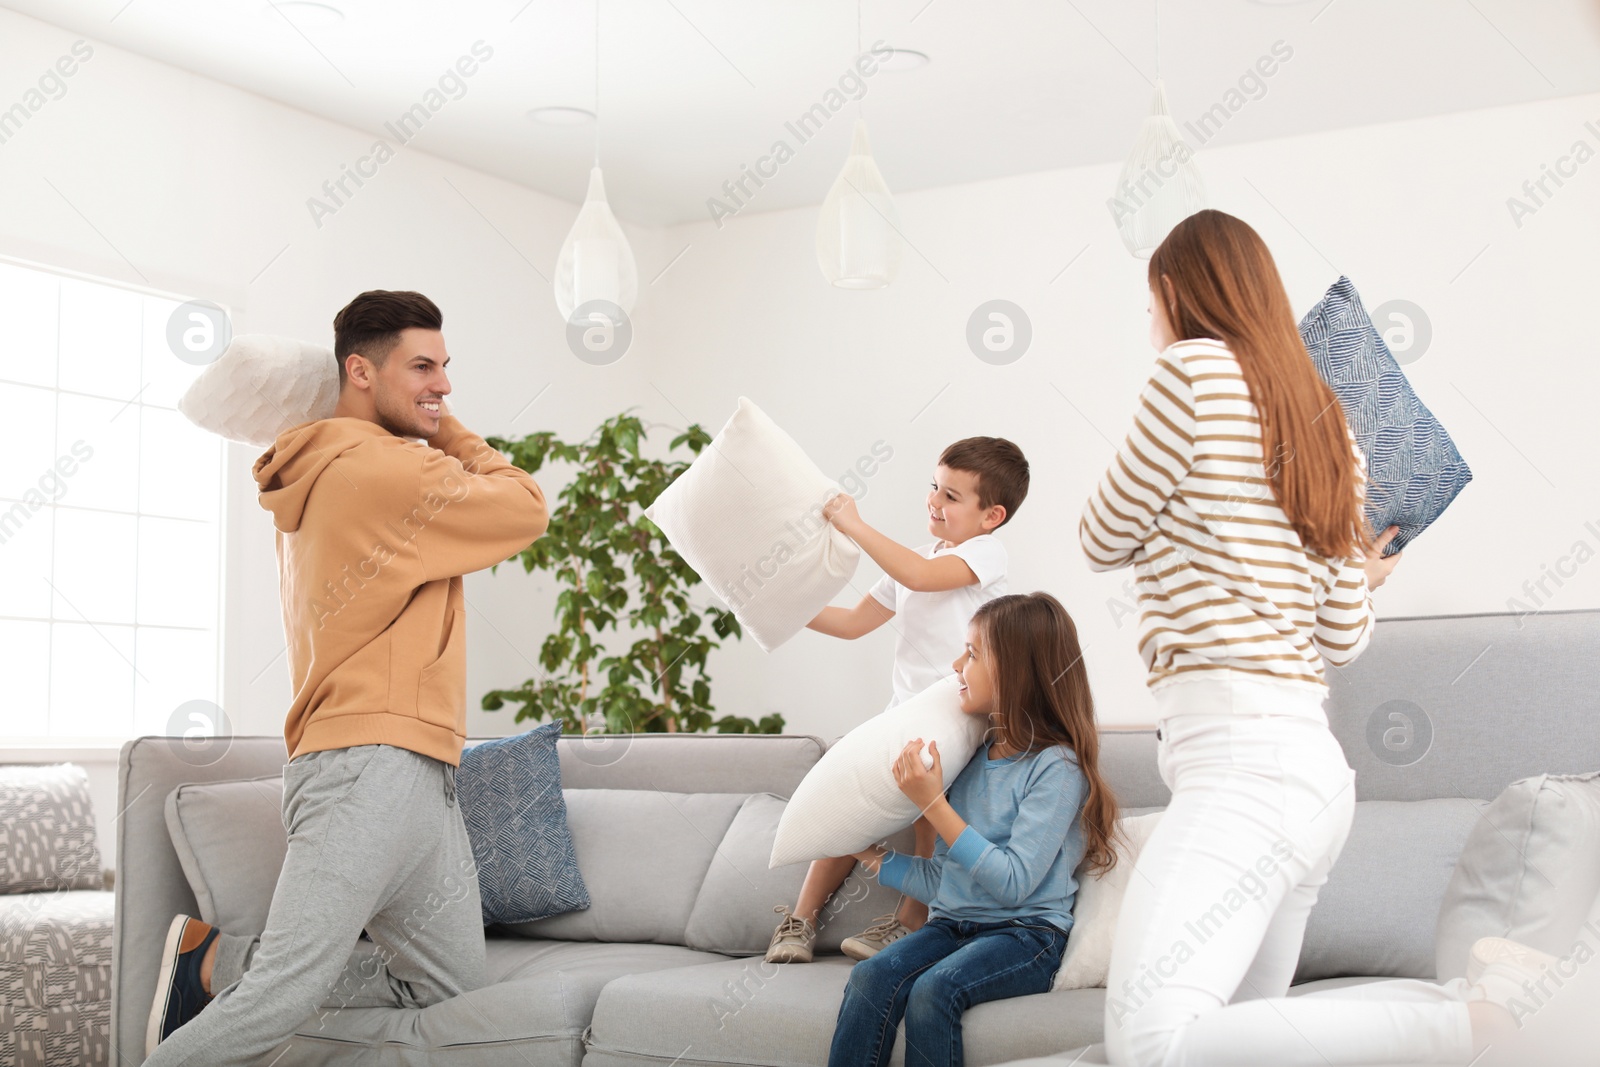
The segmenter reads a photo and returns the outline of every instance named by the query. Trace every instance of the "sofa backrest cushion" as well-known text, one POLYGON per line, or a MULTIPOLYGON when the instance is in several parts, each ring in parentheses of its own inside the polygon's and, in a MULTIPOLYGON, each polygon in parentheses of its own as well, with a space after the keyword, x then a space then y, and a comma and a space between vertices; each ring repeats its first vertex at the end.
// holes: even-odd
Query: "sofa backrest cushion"
POLYGON ((82 767, 72 764, 0 765, 0 894, 104 888, 87 774, 82 767))
POLYGON ((1358 801, 1350 833, 1308 917, 1295 983, 1342 976, 1373 976, 1429 979, 1434 977, 1434 930, 1444 893, 1464 844, 1488 802, 1457 798, 1413 801, 1358 801))
MULTIPOLYGON (((748 796, 722 839, 694 901, 683 943, 690 948, 733 956, 764 955, 780 917, 774 911, 778 905, 795 906, 809 863, 800 862, 771 868, 769 862, 786 800, 768 792, 748 796)), ((895 910, 900 894, 864 875, 859 865, 824 907, 818 922, 817 951, 837 951, 844 938, 860 933, 873 919, 895 910)), ((892 847, 910 852, 915 838, 909 826, 886 838, 892 847)))
POLYGON ((521 935, 564 940, 685 944, 685 932, 694 903, 718 847, 748 794, 722 793, 675 793, 655 790, 565 789, 568 821, 578 862, 592 902, 587 909, 503 928, 521 935))
POLYGON ((1580 774, 1600 769, 1600 731, 1596 731, 1596 695, 1600 690, 1600 611, 1534 611, 1531 604, 1525 614, 1379 619, 1370 646, 1349 666, 1328 670, 1330 696, 1326 708, 1331 729, 1356 773, 1357 800, 1414 800, 1447 797, 1494 799, 1513 782, 1539 774, 1580 774))
POLYGON ((1542 775, 1512 783, 1488 808, 1466 841, 1437 917, 1437 973, 1441 979, 1464 976, 1470 947, 1480 936, 1506 937, 1555 956, 1568 955, 1587 916, 1600 898, 1600 772, 1581 775, 1542 775))
POLYGON ((274 890, 287 853, 287 836, 282 819, 282 774, 246 780, 185 784, 171 790, 166 799, 166 821, 172 844, 194 896, 202 920, 230 934, 255 937, 263 931, 274 890))

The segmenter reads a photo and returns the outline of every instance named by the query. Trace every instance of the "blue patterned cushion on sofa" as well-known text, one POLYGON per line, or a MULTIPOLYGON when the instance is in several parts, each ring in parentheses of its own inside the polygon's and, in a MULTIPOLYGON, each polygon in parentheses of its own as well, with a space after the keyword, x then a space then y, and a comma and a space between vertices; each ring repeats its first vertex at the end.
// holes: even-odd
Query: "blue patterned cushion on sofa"
POLYGON ((1299 324, 1300 335, 1317 368, 1338 397, 1368 464, 1367 517, 1376 534, 1395 524, 1400 528, 1386 555, 1400 551, 1438 517, 1473 477, 1446 430, 1420 400, 1370 319, 1352 282, 1342 276, 1299 324))
POLYGON ((478 869, 484 924, 523 922, 590 907, 589 893, 577 865, 561 784, 557 745, 561 724, 556 721, 518 735, 475 745, 464 750, 456 780, 456 790, 478 869))

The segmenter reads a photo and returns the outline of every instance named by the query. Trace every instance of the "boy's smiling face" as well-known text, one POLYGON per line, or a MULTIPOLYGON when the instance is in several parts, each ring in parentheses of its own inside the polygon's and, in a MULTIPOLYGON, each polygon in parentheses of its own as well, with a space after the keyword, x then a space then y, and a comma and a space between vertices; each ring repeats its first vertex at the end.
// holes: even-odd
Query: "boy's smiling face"
POLYGON ((979 500, 977 474, 940 465, 935 470, 927 501, 930 533, 948 543, 957 544, 997 528, 1005 517, 1005 507, 999 504, 982 507, 979 500))

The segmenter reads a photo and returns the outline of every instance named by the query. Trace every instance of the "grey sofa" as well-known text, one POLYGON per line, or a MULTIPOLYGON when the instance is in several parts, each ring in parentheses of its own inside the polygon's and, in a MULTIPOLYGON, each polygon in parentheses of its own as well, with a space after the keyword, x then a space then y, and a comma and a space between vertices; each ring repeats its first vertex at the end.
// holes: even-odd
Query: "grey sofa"
MULTIPOLYGON (((638 735, 595 747, 581 738, 562 739, 560 753, 578 856, 596 903, 591 910, 513 931, 492 929, 488 940, 489 986, 424 1010, 349 1008, 309 1023, 262 1063, 577 1065, 611 1067, 824 1063, 850 960, 832 953, 808 965, 768 966, 758 953, 774 921, 770 906, 793 900, 803 869, 766 870, 760 831, 826 746, 807 736, 638 735)), ((1546 773, 1579 773, 1600 768, 1600 611, 1525 616, 1491 615, 1384 620, 1366 654, 1331 677, 1330 722, 1357 774, 1358 822, 1310 920, 1294 993, 1395 975, 1433 977, 1433 926, 1456 856, 1484 806, 1514 780, 1546 773)), ((112 1037, 117 1064, 138 1064, 163 933, 172 915, 197 908, 168 834, 162 801, 179 783, 253 778, 280 772, 284 753, 279 738, 222 739, 200 757, 173 738, 131 741, 122 752, 112 1037)), ((1100 1041, 1105 990, 1079 988, 973 1007, 964 1019, 968 1062, 980 1066, 1077 1049, 1100 1041)), ((1169 796, 1155 769, 1153 732, 1108 730, 1104 734, 1103 767, 1125 809, 1159 809, 1169 796)), ((823 942, 831 945, 894 905, 892 894, 862 882, 845 886, 846 909, 826 920, 823 942)))

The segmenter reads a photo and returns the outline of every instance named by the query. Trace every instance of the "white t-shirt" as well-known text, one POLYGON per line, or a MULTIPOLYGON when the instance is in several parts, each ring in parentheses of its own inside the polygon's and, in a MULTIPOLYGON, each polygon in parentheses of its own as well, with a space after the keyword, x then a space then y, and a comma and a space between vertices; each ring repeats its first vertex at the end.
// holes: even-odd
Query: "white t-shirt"
POLYGON ((870 596, 897 614, 891 623, 898 631, 892 679, 894 693, 888 707, 894 707, 952 672, 952 664, 964 648, 967 625, 979 606, 1006 593, 1007 552, 994 534, 980 534, 958 545, 941 547, 942 541, 916 549, 925 559, 953 555, 964 560, 978 579, 978 583, 940 592, 912 592, 886 574, 870 589, 870 596))

